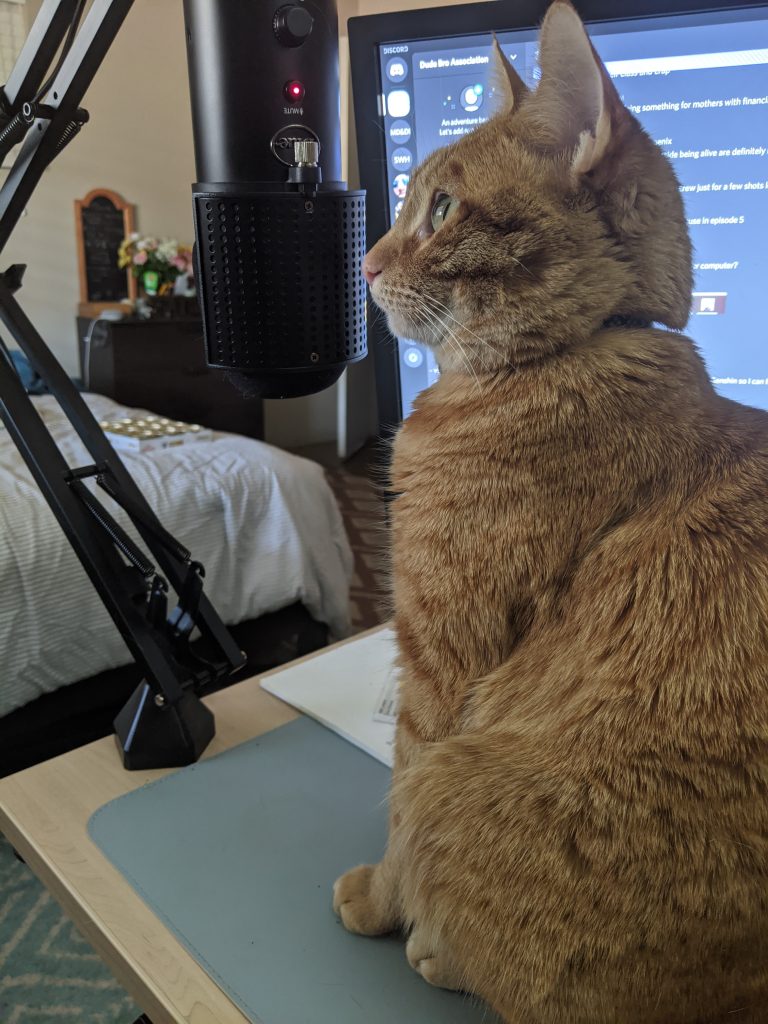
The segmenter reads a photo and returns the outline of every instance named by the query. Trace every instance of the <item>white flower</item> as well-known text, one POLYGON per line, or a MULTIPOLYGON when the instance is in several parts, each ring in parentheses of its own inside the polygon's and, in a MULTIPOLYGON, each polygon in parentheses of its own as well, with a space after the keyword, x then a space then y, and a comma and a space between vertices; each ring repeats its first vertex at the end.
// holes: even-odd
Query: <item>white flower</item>
POLYGON ((157 250, 158 257, 170 263, 178 254, 178 242, 173 239, 163 239, 159 244, 157 250))

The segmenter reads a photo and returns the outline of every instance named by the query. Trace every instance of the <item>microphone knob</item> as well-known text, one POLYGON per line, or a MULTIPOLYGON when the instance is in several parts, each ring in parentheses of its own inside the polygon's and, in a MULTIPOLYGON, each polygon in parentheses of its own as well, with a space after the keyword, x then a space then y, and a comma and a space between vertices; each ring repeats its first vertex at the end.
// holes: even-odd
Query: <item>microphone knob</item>
POLYGON ((289 47, 296 47, 303 44, 312 31, 314 20, 310 12, 301 6, 289 4, 279 8, 275 13, 273 21, 273 30, 279 42, 283 45, 289 47))
POLYGON ((319 159, 319 142, 307 139, 294 141, 294 160, 296 165, 300 167, 317 167, 319 159))

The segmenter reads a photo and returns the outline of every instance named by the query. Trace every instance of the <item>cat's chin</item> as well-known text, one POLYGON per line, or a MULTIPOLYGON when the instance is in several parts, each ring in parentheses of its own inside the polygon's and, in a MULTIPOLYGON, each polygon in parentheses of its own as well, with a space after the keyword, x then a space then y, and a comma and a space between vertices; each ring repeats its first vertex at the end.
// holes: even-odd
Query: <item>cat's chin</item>
POLYGON ((390 310, 386 310, 387 322, 390 332, 397 337, 406 338, 433 347, 436 340, 434 331, 429 330, 406 315, 390 310))

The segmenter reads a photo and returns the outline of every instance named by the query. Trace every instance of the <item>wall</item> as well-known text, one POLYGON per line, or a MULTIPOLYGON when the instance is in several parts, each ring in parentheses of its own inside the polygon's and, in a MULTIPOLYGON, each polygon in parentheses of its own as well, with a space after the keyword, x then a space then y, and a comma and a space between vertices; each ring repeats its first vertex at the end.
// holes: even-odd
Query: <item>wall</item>
MULTIPOLYGON (((20 298, 26 311, 69 373, 77 372, 75 317, 79 293, 73 201, 97 186, 111 188, 136 205, 138 228, 147 233, 176 237, 192 242, 190 183, 195 179, 181 0, 137 0, 83 102, 92 119, 43 176, 5 252, 5 263, 22 262, 30 264, 20 298)), ((29 0, 27 6, 31 23, 40 0, 29 0)))

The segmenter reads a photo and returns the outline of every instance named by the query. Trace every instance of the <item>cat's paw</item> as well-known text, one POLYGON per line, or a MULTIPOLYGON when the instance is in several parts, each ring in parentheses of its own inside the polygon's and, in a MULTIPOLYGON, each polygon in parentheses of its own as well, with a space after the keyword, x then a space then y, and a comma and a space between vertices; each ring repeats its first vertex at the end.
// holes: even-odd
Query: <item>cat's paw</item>
POLYGON ((425 981, 433 986, 461 992, 463 986, 458 973, 441 953, 433 948, 431 943, 427 942, 417 927, 409 938, 406 947, 406 955, 411 967, 419 973, 425 981))
POLYGON ((347 872, 336 881, 333 888, 333 909, 340 917, 346 929, 354 933, 369 936, 386 934, 394 929, 396 925, 391 909, 375 898, 374 888, 372 884, 376 867, 369 865, 362 865, 347 872))

